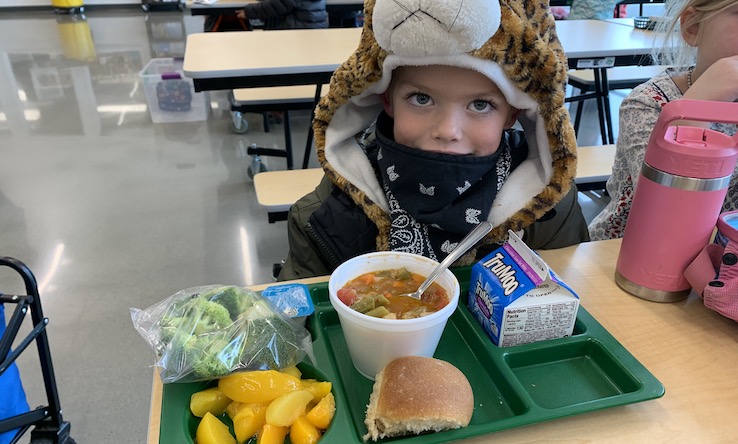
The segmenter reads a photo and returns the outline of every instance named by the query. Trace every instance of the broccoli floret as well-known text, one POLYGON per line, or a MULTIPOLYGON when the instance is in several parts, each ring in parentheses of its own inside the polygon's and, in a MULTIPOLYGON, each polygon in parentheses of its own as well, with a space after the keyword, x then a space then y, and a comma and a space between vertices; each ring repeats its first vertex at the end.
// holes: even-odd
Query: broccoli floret
POLYGON ((242 345, 243 340, 239 337, 229 341, 222 335, 210 335, 198 337, 197 342, 204 354, 193 366, 193 374, 196 379, 211 379, 227 375, 239 362, 242 345))
POLYGON ((181 321, 180 317, 174 315, 174 311, 170 307, 160 318, 158 321, 159 331, 159 339, 164 345, 169 344, 181 321))
POLYGON ((190 309, 193 305, 197 305, 196 298, 193 298, 181 301, 178 301, 171 305, 158 321, 159 329, 159 339, 165 345, 169 344, 176 333, 181 332, 191 333, 198 319, 195 317, 190 317, 189 314, 190 309))
POLYGON ((191 319, 198 319, 193 329, 193 333, 198 335, 215 331, 228 327, 232 322, 227 309, 221 305, 207 300, 201 297, 193 299, 193 304, 184 316, 191 319))
POLYGON ((227 309, 232 320, 234 321, 255 303, 255 299, 252 294, 238 287, 231 286, 229 287, 221 287, 205 295, 213 295, 208 299, 222 305, 227 309))
POLYGON ((162 343, 166 345, 170 343, 173 337, 177 330, 177 327, 171 324, 167 324, 160 327, 159 332, 159 338, 162 343))
POLYGON ((271 305, 265 300, 258 300, 244 313, 244 317, 248 320, 252 320, 265 318, 278 317, 275 313, 271 305))
POLYGON ((238 365, 243 345, 243 339, 239 335, 230 341, 227 332, 216 332, 198 336, 194 335, 178 334, 173 338, 170 349, 160 363, 166 370, 169 377, 164 379, 165 382, 172 382, 184 377, 190 380, 214 379, 226 375, 238 365), (184 376, 191 371, 191 376, 184 376))
MULTIPOLYGON (((199 296, 195 296, 172 304, 158 322, 159 326, 159 343, 157 347, 157 352, 161 357, 159 364, 166 370, 165 382, 172 382, 181 378, 197 365, 197 374, 206 374, 210 377, 223 376, 223 371, 206 371, 207 368, 218 368, 213 364, 206 363, 230 346, 224 335, 231 334, 227 328, 233 323, 227 309, 221 305, 199 296)), ((222 366, 228 366, 228 361, 221 359, 222 366)), ((236 351, 236 356, 240 356, 240 348, 236 351)))
POLYGON ((230 373, 230 368, 227 366, 215 356, 208 356, 196 362, 193 367, 193 376, 197 379, 212 379, 224 376, 230 373))
POLYGON ((250 368, 269 369, 278 369, 294 365, 299 362, 301 349, 295 329, 289 322, 272 311, 265 301, 259 301, 245 313, 248 327, 248 342, 245 346, 240 360, 250 368))
POLYGON ((163 315, 159 321, 159 339, 164 344, 169 344, 176 333, 197 334, 207 333, 228 327, 232 322, 227 311, 223 306, 207 300, 201 297, 195 297, 190 299, 186 300, 184 304, 175 304, 163 315))
MULTIPOLYGON (((193 362, 199 362, 203 357, 203 352, 198 343, 197 338, 187 335, 176 335, 173 339, 170 345, 170 349, 164 355, 160 363, 166 370, 168 375, 174 376, 175 378, 181 375, 191 366, 193 362)), ((165 379, 164 382, 170 382, 165 379)))

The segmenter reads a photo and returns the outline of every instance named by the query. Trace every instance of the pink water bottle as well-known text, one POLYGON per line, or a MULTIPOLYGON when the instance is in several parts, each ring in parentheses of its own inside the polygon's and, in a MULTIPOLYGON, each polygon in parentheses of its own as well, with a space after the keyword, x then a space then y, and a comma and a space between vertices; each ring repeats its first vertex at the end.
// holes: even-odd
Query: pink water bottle
POLYGON ((678 100, 666 104, 663 108, 649 141, 625 230, 616 268, 615 280, 622 289, 644 299, 660 302, 672 302, 688 297, 691 287, 682 274, 687 266, 708 243, 716 224, 738 157, 738 134, 733 138, 712 130, 687 126, 668 126, 674 120, 738 123, 738 103, 689 100, 678 100))

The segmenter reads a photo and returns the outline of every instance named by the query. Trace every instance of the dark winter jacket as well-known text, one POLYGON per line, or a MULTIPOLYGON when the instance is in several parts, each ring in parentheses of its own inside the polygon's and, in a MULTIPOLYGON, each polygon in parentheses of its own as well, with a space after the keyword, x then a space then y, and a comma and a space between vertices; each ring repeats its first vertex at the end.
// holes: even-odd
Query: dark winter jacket
POLYGON ((317 28, 328 28, 328 16, 326 8, 325 0, 262 0, 258 2, 246 4, 244 8, 246 15, 248 19, 259 19, 265 21, 265 29, 294 29, 317 28))

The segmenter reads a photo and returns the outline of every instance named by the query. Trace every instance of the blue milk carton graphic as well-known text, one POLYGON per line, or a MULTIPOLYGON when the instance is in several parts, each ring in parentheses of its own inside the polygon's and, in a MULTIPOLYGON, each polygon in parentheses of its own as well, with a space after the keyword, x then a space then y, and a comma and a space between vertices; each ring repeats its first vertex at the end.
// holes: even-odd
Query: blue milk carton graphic
POLYGON ((468 303, 471 312, 495 344, 502 347, 524 344, 543 340, 563 337, 572 335, 580 298, 513 232, 509 231, 509 241, 485 257, 472 267, 468 303))

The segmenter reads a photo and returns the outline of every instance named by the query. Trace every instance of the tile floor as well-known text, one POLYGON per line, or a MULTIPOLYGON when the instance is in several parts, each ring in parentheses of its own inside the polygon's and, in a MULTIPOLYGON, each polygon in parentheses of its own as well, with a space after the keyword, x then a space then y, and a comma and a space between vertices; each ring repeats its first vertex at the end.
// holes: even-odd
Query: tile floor
MULTIPOLYGON (((152 124, 138 74, 151 58, 183 55, 185 35, 202 30, 202 19, 183 12, 143 12, 138 8, 88 10, 85 19, 54 14, 50 11, 11 11, 0 14, 0 255, 22 259, 36 275, 42 297, 62 407, 77 443, 121 444, 146 442, 154 355, 133 328, 128 308, 144 308, 186 287, 217 283, 244 285, 270 282, 272 265, 286 255, 285 221, 269 225, 265 212, 257 205, 248 171, 251 160, 244 151, 249 144, 283 147, 281 125, 264 134, 259 115, 248 115, 250 132, 240 135, 231 132, 226 93, 217 91, 208 96, 213 108, 204 122, 152 124)), ((36 353, 31 347, 18 360, 31 407, 46 403, 36 353)), ((578 142, 583 145, 599 144, 594 105, 588 107, 578 142)), ((0 269, 0 292, 25 294, 21 279, 7 267, 0 269)), ((294 112, 295 145, 302 148, 309 114, 294 112)), ((590 193, 581 199, 590 220, 607 199, 590 193)), ((264 158, 268 169, 285 169, 284 159, 264 158)), ((619 102, 615 93, 612 106, 615 111, 619 102)), ((27 321, 20 333, 29 331, 27 321)), ((29 433, 20 442, 28 443, 29 433)))

